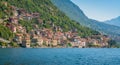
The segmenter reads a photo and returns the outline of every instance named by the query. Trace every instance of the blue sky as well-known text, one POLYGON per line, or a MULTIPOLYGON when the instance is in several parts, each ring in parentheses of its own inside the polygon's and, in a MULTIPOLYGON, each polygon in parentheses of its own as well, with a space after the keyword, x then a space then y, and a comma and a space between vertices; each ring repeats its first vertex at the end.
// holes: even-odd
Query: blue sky
POLYGON ((115 18, 119 16, 120 16, 120 0, 70 0, 72 1, 77 5, 81 8, 79 9, 83 9, 82 10, 85 14, 87 16, 92 19, 98 20, 101 21, 109 20, 113 18, 115 18))

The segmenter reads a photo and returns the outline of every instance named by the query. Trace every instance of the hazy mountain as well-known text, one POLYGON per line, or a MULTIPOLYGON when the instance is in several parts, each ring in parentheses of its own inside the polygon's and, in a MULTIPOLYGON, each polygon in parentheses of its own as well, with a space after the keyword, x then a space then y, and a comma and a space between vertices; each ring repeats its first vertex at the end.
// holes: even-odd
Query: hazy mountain
POLYGON ((119 26, 120 28, 120 15, 119 17, 109 20, 105 21, 105 23, 112 25, 119 26))
POLYGON ((104 33, 112 35, 120 35, 120 27, 115 26, 100 22, 99 22, 95 20, 89 19, 78 6, 73 3, 72 1, 68 0, 51 0, 54 5, 55 5, 69 17, 73 20, 74 20, 85 26, 89 27, 93 29, 101 32, 104 33))

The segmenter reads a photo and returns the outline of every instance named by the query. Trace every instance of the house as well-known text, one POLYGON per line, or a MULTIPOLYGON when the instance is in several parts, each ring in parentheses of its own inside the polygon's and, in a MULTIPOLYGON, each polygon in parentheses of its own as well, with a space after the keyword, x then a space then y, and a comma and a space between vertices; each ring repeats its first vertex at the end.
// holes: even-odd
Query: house
POLYGON ((64 34, 67 38, 71 38, 72 36, 71 32, 69 31, 70 32, 65 32, 65 34, 64 34))
POLYGON ((38 13, 32 13, 32 17, 34 18, 38 18, 40 14, 38 13))
POLYGON ((61 43, 61 39, 58 39, 57 42, 58 45, 62 44, 61 43))
POLYGON ((79 48, 86 47, 86 40, 84 38, 80 38, 80 36, 75 37, 71 38, 70 43, 71 43, 73 47, 78 47, 79 48))
POLYGON ((39 29, 39 26, 36 24, 34 24, 33 27, 37 29, 39 29))
POLYGON ((22 46, 28 48, 30 47, 31 40, 30 39, 30 35, 28 34, 24 34, 24 37, 22 41, 22 46))
POLYGON ((36 35, 40 36, 40 30, 36 30, 35 33, 36 35))
POLYGON ((2 21, 4 20, 0 19, 0 24, 4 22, 2 21))
POLYGON ((82 47, 86 47, 86 42, 84 41, 82 41, 81 44, 82 47))
POLYGON ((81 41, 81 46, 86 47, 86 43, 87 43, 86 39, 82 38, 81 41))
POLYGON ((9 23, 10 22, 14 24, 18 24, 18 18, 16 17, 10 17, 9 19, 9 23))
POLYGON ((14 39, 18 44, 22 44, 22 36, 24 35, 20 34, 16 34, 14 39))
POLYGON ((18 15, 23 15, 27 13, 25 9, 21 8, 16 11, 18 11, 18 15))
POLYGON ((13 16, 17 16, 16 17, 20 15, 18 13, 17 10, 13 10, 13 16))
POLYGON ((37 44, 41 46, 42 44, 43 46, 43 40, 40 36, 38 39, 37 37, 37 44))
POLYGON ((53 32, 50 30, 46 30, 45 33, 45 37, 49 39, 52 39, 53 37, 53 32))
POLYGON ((53 46, 57 46, 58 42, 55 38, 53 41, 52 39, 52 44, 53 46))
POLYGON ((34 30, 32 30, 29 32, 31 36, 35 34, 34 30))
POLYGON ((32 35, 32 39, 37 39, 38 37, 38 35, 34 34, 32 35))
POLYGON ((12 11, 16 10, 16 7, 15 6, 10 6, 11 10, 14 10, 12 11))
POLYGON ((8 3, 6 2, 2 2, 2 4, 5 4, 3 5, 8 6, 8 3))
POLYGON ((23 18, 27 20, 32 20, 32 15, 28 13, 27 12, 24 16, 23 14, 23 18))
POLYGON ((11 27, 10 28, 13 33, 16 33, 17 31, 16 26, 15 25, 11 25, 11 27))
POLYGON ((18 11, 17 10, 18 8, 14 6, 10 6, 11 11, 12 9, 13 16, 17 17, 18 15, 18 11))
POLYGON ((20 25, 18 25, 17 28, 17 32, 22 33, 26 33, 26 31, 25 27, 23 27, 20 25))
POLYGON ((10 23, 6 23, 6 28, 7 26, 10 30, 12 24, 10 23))
POLYGON ((47 38, 52 39, 53 37, 52 33, 48 33, 48 34, 47 38))
POLYGON ((44 42, 47 47, 48 46, 51 45, 51 39, 43 38, 44 41, 43 40, 43 44, 44 46, 44 42))
POLYGON ((94 45, 97 45, 99 43, 96 39, 92 39, 88 42, 94 45))
POLYGON ((62 36, 63 41, 64 40, 67 40, 67 37, 66 36, 62 36))
POLYGON ((70 40, 76 42, 80 41, 81 38, 78 36, 76 37, 72 37, 72 40, 70 40))
POLYGON ((38 23, 43 24, 43 20, 42 19, 38 19, 38 23))
POLYGON ((10 23, 7 23, 6 26, 14 33, 18 32, 17 31, 16 26, 10 23))
POLYGON ((72 47, 76 47, 76 45, 77 47, 76 42, 70 42, 72 46, 72 47))
POLYGON ((23 47, 29 48, 30 46, 30 42, 32 41, 28 38, 24 38, 26 39, 23 39, 22 44, 23 47))
POLYGON ((34 35, 31 35, 31 42, 33 43, 37 43, 38 41, 38 36, 36 34, 32 34, 34 35))

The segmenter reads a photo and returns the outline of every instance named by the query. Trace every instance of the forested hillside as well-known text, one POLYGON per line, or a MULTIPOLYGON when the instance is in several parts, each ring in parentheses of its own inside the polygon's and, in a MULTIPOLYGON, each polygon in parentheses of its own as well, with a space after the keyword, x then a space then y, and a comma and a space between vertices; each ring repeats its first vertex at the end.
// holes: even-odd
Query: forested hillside
POLYGON ((63 47, 80 47, 78 48, 87 47, 108 47, 108 41, 110 40, 108 36, 104 35, 103 35, 97 31, 84 26, 79 23, 75 21, 70 19, 66 14, 62 12, 55 6, 53 4, 50 0, 0 0, 0 30, 0 37, 11 41, 12 42, 8 44, 2 43, 0 43, 0 46, 5 47, 20 47, 18 46, 25 47, 63 47))
MULTIPOLYGON (((57 9, 50 1, 51 0, 2 0, 0 1, 5 1, 9 3, 11 5, 15 6, 19 8, 24 8, 22 9, 28 10, 26 11, 30 13, 34 12, 38 12, 40 13, 40 17, 43 21, 45 24, 43 26, 39 25, 39 27, 44 27, 49 28, 52 26, 48 23, 53 22, 56 26, 60 26, 63 30, 64 31, 69 31, 73 29, 77 29, 80 35, 83 36, 88 36, 93 34, 97 34, 99 33, 88 28, 82 26, 78 23, 69 19, 66 15, 57 9)), ((2 12, 4 12, 5 9, 6 11, 6 7, 2 7, 2 8, 1 15, 0 17, 7 15, 9 18, 9 15, 5 13, 3 13, 2 12)), ((33 23, 37 24, 35 21, 37 20, 31 20, 35 22, 30 22, 26 24, 26 27, 33 28, 31 27, 33 23)), ((25 24, 24 22, 23 26, 25 24)), ((9 10, 8 12, 10 13, 9 10)))

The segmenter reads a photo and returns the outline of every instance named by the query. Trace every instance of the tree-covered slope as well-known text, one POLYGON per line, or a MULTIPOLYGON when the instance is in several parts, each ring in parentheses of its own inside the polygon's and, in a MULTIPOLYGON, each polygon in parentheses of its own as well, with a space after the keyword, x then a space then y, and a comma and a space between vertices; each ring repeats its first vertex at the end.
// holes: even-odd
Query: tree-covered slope
POLYGON ((98 21, 87 18, 79 7, 69 0, 51 0, 54 5, 55 5, 69 17, 70 17, 70 19, 74 20, 80 23, 80 24, 88 27, 101 32, 106 34, 115 35, 120 35, 120 27, 115 26, 103 23, 99 22, 98 21))
MULTIPOLYGON (((39 25, 39 28, 43 28, 43 27, 47 28, 51 28, 52 27, 50 23, 51 23, 51 22, 55 24, 55 26, 58 26, 63 29, 63 32, 74 30, 78 30, 76 31, 78 32, 80 36, 88 36, 96 34, 98 34, 100 33, 89 28, 82 26, 78 23, 69 19, 69 17, 68 17, 62 12, 54 6, 50 0, 0 0, 1 2, 3 1, 9 3, 9 5, 15 6, 16 7, 25 9, 26 11, 30 13, 35 12, 41 13, 40 14, 40 19, 44 20, 43 21, 44 25, 40 25, 42 24, 36 22, 36 20, 32 20, 31 22, 21 21, 19 21, 20 24, 28 28, 29 29, 33 28, 32 25, 32 24, 36 24, 39 25)), ((9 17, 9 15, 7 14, 3 14, 1 13, 1 15, 5 15, 9 17)), ((0 11, 3 12, 5 12, 3 11, 7 8, 5 8, 0 11)))
POLYGON ((0 38, 3 38, 7 40, 11 40, 12 37, 13 39, 14 34, 6 27, 0 24, 0 38))
MULTIPOLYGON (((3 38, 7 40, 12 40, 10 39, 14 37, 14 35, 10 29, 8 29, 5 25, 4 27, 4 23, 6 23, 6 19, 4 22, 2 21, 8 16, 11 15, 7 12, 10 11, 10 8, 6 7, 0 0, 0 38, 3 38), (7 15, 7 16, 6 16, 6 15, 7 15)), ((9 5, 8 4, 8 6, 9 6, 9 5)), ((10 13, 11 13, 12 12, 10 12, 10 13)))

